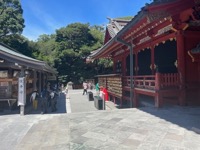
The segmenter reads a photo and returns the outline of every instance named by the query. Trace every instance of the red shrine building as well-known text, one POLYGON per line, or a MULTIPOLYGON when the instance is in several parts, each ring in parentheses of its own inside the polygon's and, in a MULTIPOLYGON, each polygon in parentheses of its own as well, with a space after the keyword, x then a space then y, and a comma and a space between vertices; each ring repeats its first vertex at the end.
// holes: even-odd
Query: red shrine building
POLYGON ((113 74, 105 75, 99 75, 98 78, 99 85, 107 88, 110 99, 117 100, 122 104, 126 101, 130 102, 131 106, 138 107, 142 95, 153 97, 156 107, 161 107, 168 103, 179 105, 200 105, 200 0, 154 0, 152 3, 148 4, 139 11, 132 19, 128 21, 120 19, 110 19, 110 21, 106 28, 105 39, 103 47, 91 54, 89 59, 110 58, 113 60, 113 74))

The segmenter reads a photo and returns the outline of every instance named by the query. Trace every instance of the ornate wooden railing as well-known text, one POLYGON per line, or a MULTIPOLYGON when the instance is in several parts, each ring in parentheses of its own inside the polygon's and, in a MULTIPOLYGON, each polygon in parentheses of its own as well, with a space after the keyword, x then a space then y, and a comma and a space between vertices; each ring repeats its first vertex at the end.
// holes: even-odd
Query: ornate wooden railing
POLYGON ((157 78, 158 82, 159 82, 161 83, 157 86, 161 86, 158 88, 162 89, 175 87, 173 88, 179 88, 180 84, 180 80, 179 75, 178 73, 170 73, 168 74, 157 74, 157 78))
MULTIPOLYGON (((133 83, 134 87, 149 89, 153 89, 151 90, 155 89, 155 76, 153 75, 146 75, 144 76, 134 76, 133 79, 133 83)), ((124 77, 123 78, 123 86, 128 87, 130 87, 131 81, 130 76, 126 76, 124 77)))
MULTIPOLYGON (((179 78, 179 74, 178 73, 174 73, 164 74, 156 73, 156 75, 152 75, 136 76, 133 77, 133 83, 134 87, 139 88, 153 90, 165 89, 170 88, 179 88, 180 82, 179 78)), ((123 87, 130 87, 131 82, 130 77, 131 76, 124 76, 122 81, 123 83, 123 87)))

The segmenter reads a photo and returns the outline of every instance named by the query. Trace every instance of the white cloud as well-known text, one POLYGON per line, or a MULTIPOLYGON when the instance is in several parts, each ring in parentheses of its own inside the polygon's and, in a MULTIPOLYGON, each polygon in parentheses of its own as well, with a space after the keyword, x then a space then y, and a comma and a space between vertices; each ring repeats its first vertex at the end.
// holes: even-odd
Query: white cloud
MULTIPOLYGON (((35 40, 37 39, 39 35, 44 34, 52 34, 57 28, 61 27, 61 24, 59 22, 46 12, 45 13, 45 9, 36 2, 32 1, 30 1, 26 3, 26 7, 27 7, 25 10, 30 12, 26 12, 29 13, 29 17, 27 18, 25 18, 25 22, 26 26, 24 30, 23 35, 31 40, 35 40), (37 20, 38 23, 36 24, 34 20, 37 20)), ((25 11, 24 13, 26 13, 25 11)))
POLYGON ((23 35, 30 40, 33 40, 34 41, 38 39, 39 35, 44 34, 49 34, 44 32, 46 32, 46 31, 39 27, 35 26, 30 26, 26 28, 25 28, 23 32, 23 35))

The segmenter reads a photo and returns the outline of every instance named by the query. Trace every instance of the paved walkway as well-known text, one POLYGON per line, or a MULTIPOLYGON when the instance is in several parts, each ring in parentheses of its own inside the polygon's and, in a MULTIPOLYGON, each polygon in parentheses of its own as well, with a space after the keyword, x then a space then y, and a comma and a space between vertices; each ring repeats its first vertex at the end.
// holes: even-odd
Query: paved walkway
MULTIPOLYGON (((84 90, 69 90, 69 91, 66 97, 68 104, 69 105, 72 107, 70 108, 69 107, 67 112, 70 113, 84 112, 99 111, 99 110, 94 107, 94 101, 89 101, 88 95, 82 95, 83 91, 84 90), (69 111, 69 109, 71 109, 71 111, 69 111)), ((109 101, 105 103, 106 109, 106 110, 110 110, 117 109, 115 106, 116 105, 112 102, 109 101)), ((93 93, 93 96, 96 96, 96 94, 95 90, 91 90, 89 91, 93 93)))
POLYGON ((69 103, 71 106, 71 113, 65 113, 67 102, 65 102, 65 96, 61 95, 58 105, 58 113, 51 113, 42 115, 36 112, 22 116, 18 114, 4 114, 0 115, 0 149, 3 150, 69 150, 200 150, 200 107, 177 107, 157 109, 152 107, 143 107, 139 109, 116 109, 112 110, 110 109, 98 111, 92 107, 93 103, 87 100, 87 95, 83 96, 81 91, 77 90, 74 90, 69 92, 69 103), (81 100, 81 104, 77 102, 81 100), (86 108, 86 103, 88 107, 86 108))
MULTIPOLYGON (((79 112, 97 111, 97 110, 94 106, 94 101, 89 101, 88 99, 88 95, 82 95, 83 91, 84 90, 69 90, 67 97, 67 101, 68 100, 70 101, 71 111, 72 113, 79 112)), ((69 111, 68 112, 69 114, 69 111)))

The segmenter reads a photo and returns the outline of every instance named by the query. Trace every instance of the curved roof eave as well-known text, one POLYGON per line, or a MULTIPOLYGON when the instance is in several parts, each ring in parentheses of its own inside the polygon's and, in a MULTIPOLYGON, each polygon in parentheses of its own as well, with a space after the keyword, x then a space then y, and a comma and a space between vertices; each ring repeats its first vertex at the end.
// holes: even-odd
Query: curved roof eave
POLYGON ((139 22, 141 20, 146 17, 147 17, 148 13, 146 10, 147 8, 156 6, 161 5, 168 3, 171 3, 176 2, 181 0, 175 0, 177 1, 171 0, 154 0, 152 3, 148 4, 145 6, 141 8, 141 9, 133 19, 132 17, 132 20, 125 25, 116 35, 117 36, 115 36, 103 46, 102 47, 94 56, 91 57, 94 59, 96 59, 102 57, 105 50, 110 46, 116 42, 116 39, 119 38, 133 26, 139 22))
POLYGON ((51 73, 57 74, 58 73, 54 70, 43 61, 42 61, 35 59, 32 58, 24 55, 12 50, 9 48, 5 46, 3 45, 5 44, 0 44, 0 55, 1 53, 0 57, 3 59, 7 60, 11 62, 18 63, 16 64, 32 68, 33 69, 44 71, 51 73))
POLYGON ((23 60, 25 62, 29 62, 27 63, 31 62, 30 63, 38 64, 38 65, 43 63, 43 61, 38 60, 24 55, 14 51, 2 45, 0 45, 0 51, 1 55, 4 55, 6 57, 7 56, 11 58, 12 59, 19 60, 23 60))
POLYGON ((127 25, 122 28, 116 35, 117 36, 115 36, 111 39, 104 45, 103 46, 103 47, 99 49, 100 50, 91 57, 91 58, 96 59, 102 57, 99 55, 103 54, 103 53, 105 50, 106 49, 113 44, 115 44, 113 43, 117 41, 115 40, 119 37, 129 29, 130 29, 130 27, 134 25, 140 21, 142 17, 143 19, 146 15, 147 14, 143 12, 145 11, 140 11, 128 24, 127 22, 127 25))

